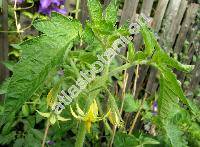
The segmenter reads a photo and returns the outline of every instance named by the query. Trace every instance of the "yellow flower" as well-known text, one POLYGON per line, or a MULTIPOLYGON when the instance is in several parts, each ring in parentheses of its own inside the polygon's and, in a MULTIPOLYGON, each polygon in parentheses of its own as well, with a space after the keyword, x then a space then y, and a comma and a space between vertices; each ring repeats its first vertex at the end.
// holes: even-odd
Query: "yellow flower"
POLYGON ((47 100, 47 106, 52 107, 56 99, 53 93, 54 93, 54 89, 52 88, 49 92, 47 96, 46 102, 47 100))
POLYGON ((108 115, 108 118, 111 124, 116 125, 118 127, 122 127, 123 125, 123 121, 121 121, 121 120, 117 113, 113 111, 112 113, 111 111, 108 115))
POLYGON ((76 106, 78 115, 74 112, 71 106, 70 107, 71 112, 74 117, 79 120, 84 121, 88 132, 90 132, 91 124, 95 122, 99 121, 105 118, 108 115, 106 115, 102 117, 98 117, 98 109, 97 104, 95 99, 92 104, 91 104, 89 109, 87 113, 84 113, 81 109, 77 103, 76 106))
POLYGON ((48 118, 50 122, 52 125, 55 124, 56 121, 67 121, 71 119, 67 119, 63 117, 61 117, 61 116, 54 113, 44 113, 37 110, 36 111, 42 116, 48 118))

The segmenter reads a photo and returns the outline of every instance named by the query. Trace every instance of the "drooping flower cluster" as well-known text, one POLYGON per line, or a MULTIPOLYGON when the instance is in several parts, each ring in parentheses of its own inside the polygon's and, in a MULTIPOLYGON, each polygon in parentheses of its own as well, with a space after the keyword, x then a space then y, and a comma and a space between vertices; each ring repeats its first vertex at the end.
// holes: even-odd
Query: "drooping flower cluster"
POLYGON ((108 112, 105 116, 99 117, 98 116, 98 107, 95 99, 92 104, 91 104, 87 113, 84 113, 82 109, 80 108, 78 104, 76 104, 77 111, 78 115, 74 112, 71 106, 70 105, 71 114, 77 119, 85 122, 86 128, 89 134, 90 132, 90 130, 92 123, 99 121, 105 118, 110 113, 108 112))
MULTIPOLYGON (((52 112, 46 112, 46 113, 38 111, 39 110, 36 110, 38 113, 40 115, 46 118, 47 118, 51 125, 54 125, 56 122, 61 121, 66 121, 70 120, 70 119, 62 117, 59 115, 52 112)), ((49 92, 47 96, 47 100, 46 98, 47 103, 47 107, 52 107, 53 103, 55 103, 56 99, 54 93, 55 95, 55 91, 57 87, 53 87, 49 92)))
POLYGON ((42 13, 46 15, 50 15, 52 11, 54 11, 62 14, 66 14, 66 12, 67 12, 65 7, 64 6, 65 0, 40 0, 39 13, 42 13))

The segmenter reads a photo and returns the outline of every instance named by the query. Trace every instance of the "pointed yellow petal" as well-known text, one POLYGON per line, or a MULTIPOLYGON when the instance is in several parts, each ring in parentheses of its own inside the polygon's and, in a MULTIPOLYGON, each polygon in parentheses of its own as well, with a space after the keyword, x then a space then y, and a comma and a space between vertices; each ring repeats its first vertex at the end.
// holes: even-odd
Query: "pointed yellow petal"
POLYGON ((55 124, 56 120, 56 116, 55 115, 51 115, 50 119, 49 120, 52 125, 55 124))
POLYGON ((100 121, 104 119, 109 116, 110 112, 110 110, 109 110, 106 115, 104 115, 100 117, 95 117, 94 121, 91 122, 93 122, 100 121))
POLYGON ((93 122, 95 122, 95 118, 97 117, 98 113, 98 109, 97 104, 95 99, 92 104, 91 104, 89 109, 87 113, 86 114, 86 120, 93 122))
POLYGON ((84 119, 84 117, 76 115, 76 114, 73 110, 71 106, 70 105, 70 110, 72 115, 77 119, 82 120, 84 119))
POLYGON ((104 114, 104 118, 108 117, 110 115, 111 111, 111 108, 106 114, 105 116, 104 114))
POLYGON ((92 105, 93 105, 92 108, 93 106, 94 115, 97 116, 98 114, 98 107, 95 99, 92 105))
POLYGON ((115 116, 116 122, 115 122, 117 126, 121 126, 120 118, 118 116, 116 112, 115 111, 115 116))
POLYGON ((114 125, 115 125, 115 117, 113 112, 110 112, 108 116, 108 118, 111 124, 114 125))
POLYGON ((84 116, 84 113, 79 106, 77 102, 76 104, 77 112, 80 114, 78 115, 84 116))
POLYGON ((58 115, 57 118, 59 121, 66 121, 71 120, 66 118, 65 118, 58 115))
POLYGON ((93 108, 90 108, 88 112, 85 117, 85 120, 88 121, 95 121, 95 117, 93 112, 93 108))
POLYGON ((37 110, 36 111, 42 116, 48 118, 50 117, 50 113, 44 113, 37 110))
POLYGON ((119 126, 122 126, 123 123, 121 122, 119 117, 118 116, 116 112, 111 112, 108 116, 109 120, 111 123, 111 124, 119 126))
POLYGON ((88 133, 90 133, 91 123, 90 121, 86 121, 85 123, 86 127, 88 133))
POLYGON ((78 115, 76 115, 76 114, 73 110, 71 106, 70 105, 70 110, 72 115, 76 118, 78 119, 78 115))
POLYGON ((46 102, 47 100, 47 106, 52 107, 53 103, 54 103, 55 99, 53 96, 52 91, 53 93, 53 87, 49 92, 47 96, 46 102))

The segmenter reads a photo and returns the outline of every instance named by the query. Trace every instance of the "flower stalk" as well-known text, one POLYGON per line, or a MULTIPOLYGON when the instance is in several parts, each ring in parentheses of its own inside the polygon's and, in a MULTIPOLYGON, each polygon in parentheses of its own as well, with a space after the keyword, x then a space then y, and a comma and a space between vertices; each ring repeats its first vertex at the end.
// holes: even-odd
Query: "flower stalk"
POLYGON ((45 132, 42 143, 42 147, 45 147, 45 144, 48 132, 50 125, 50 123, 48 119, 47 122, 45 132))
MULTIPOLYGON (((122 89, 122 102, 120 110, 119 114, 120 112, 120 116, 121 116, 123 109, 125 97, 126 87, 128 79, 128 73, 126 71, 125 69, 123 84, 122 89)), ((110 144, 110 147, 112 147, 113 141, 114 143, 114 138, 116 133, 117 125, 114 125, 113 129, 113 133, 110 144)))
POLYGON ((142 101, 138 111, 134 119, 128 134, 130 135, 132 132, 134 128, 138 118, 143 107, 144 103, 146 100, 148 94, 146 92, 142 101))

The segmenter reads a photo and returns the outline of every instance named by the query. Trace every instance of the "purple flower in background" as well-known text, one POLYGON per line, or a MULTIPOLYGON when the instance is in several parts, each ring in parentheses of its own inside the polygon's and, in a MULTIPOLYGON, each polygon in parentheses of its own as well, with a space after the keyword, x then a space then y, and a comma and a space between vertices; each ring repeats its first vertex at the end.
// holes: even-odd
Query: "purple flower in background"
POLYGON ((66 14, 67 10, 66 12, 66 8, 64 8, 64 6, 65 0, 40 0, 39 14, 40 13, 41 13, 45 14, 50 15, 51 12, 54 11, 55 11, 62 14, 66 14))
POLYGON ((153 105, 152 111, 153 115, 157 115, 158 109, 158 105, 156 100, 155 102, 154 100, 153 105))
POLYGON ((48 141, 47 142, 48 145, 53 145, 54 143, 54 142, 50 140, 48 141))

